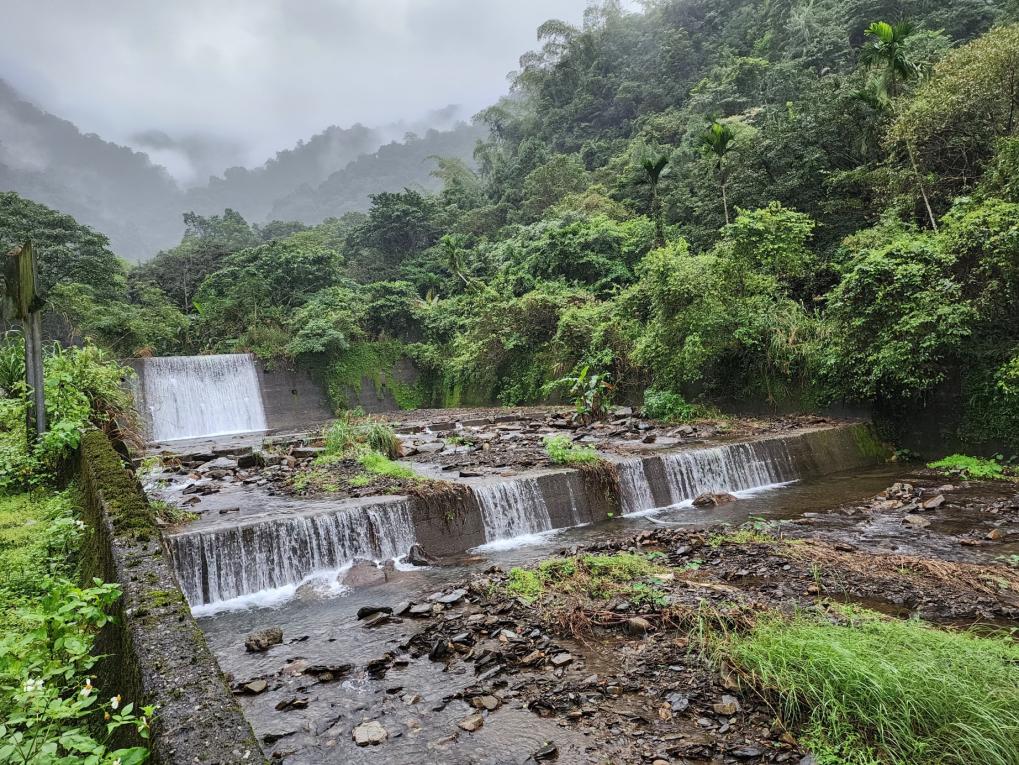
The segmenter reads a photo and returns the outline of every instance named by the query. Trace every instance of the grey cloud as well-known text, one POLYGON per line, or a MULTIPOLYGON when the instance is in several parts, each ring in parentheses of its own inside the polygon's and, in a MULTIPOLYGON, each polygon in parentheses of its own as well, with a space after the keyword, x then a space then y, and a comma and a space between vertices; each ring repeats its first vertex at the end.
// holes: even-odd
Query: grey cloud
POLYGON ((4 0, 4 23, 0 29, 0 73, 32 101, 88 131, 149 151, 183 181, 239 163, 251 166, 328 126, 418 124, 445 104, 460 104, 458 116, 474 114, 506 91, 505 75, 515 68, 519 55, 535 45, 535 27, 551 16, 579 23, 588 0, 183 0, 107 0, 98 4, 75 0, 4 0))

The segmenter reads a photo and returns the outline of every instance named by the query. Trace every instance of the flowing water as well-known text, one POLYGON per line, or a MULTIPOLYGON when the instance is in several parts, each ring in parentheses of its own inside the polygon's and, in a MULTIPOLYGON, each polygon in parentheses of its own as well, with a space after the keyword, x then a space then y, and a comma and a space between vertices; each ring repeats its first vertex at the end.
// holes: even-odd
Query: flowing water
POLYGON ((264 431, 267 427, 256 368, 250 354, 221 354, 217 355, 177 357, 155 357, 142 360, 142 391, 144 403, 151 425, 152 441, 167 441, 215 435, 264 431))
POLYGON ((486 543, 491 543, 538 534, 553 529, 549 510, 538 482, 532 478, 522 478, 475 486, 474 491, 482 513, 486 543))
MULTIPOLYGON (((668 497, 668 506, 689 502, 699 495, 710 492, 724 492, 733 493, 779 485, 800 478, 784 438, 761 441, 729 444, 715 447, 665 454, 655 459, 660 464, 668 497)), ((647 460, 621 462, 619 466, 621 501, 625 513, 629 514, 656 509, 657 505, 647 471, 651 465, 647 460)))
POLYGON ((357 559, 388 560, 404 556, 416 540, 409 501, 399 500, 310 515, 293 515, 168 537, 168 544, 181 587, 190 604, 207 612, 234 605, 250 604, 246 596, 259 595, 252 602, 271 602, 292 597, 299 585, 312 579, 333 580, 342 569, 357 559))

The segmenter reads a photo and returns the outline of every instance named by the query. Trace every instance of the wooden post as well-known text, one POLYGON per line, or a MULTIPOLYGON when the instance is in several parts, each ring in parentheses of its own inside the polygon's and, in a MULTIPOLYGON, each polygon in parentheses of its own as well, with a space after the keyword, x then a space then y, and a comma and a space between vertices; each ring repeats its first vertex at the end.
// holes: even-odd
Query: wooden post
POLYGON ((25 366, 29 400, 26 415, 27 434, 30 447, 37 437, 48 431, 45 404, 41 312, 44 302, 38 288, 36 259, 31 243, 27 240, 24 245, 15 248, 9 253, 4 272, 5 281, 4 312, 6 319, 21 322, 25 346, 25 366))

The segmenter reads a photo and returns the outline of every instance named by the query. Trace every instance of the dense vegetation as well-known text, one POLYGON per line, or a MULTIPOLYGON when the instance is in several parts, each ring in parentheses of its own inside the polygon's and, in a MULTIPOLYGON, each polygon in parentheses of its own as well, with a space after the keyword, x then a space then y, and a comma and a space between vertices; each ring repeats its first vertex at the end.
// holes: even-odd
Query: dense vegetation
MULTIPOLYGON (((251 350, 274 363, 306 365, 327 376, 387 375, 395 352, 412 358, 425 375, 422 385, 401 395, 406 403, 530 402, 555 393, 557 381, 589 370, 606 398, 637 400, 647 388, 677 412, 692 402, 758 399, 794 408, 847 401, 905 414, 932 400, 949 400, 960 418, 956 434, 971 442, 1016 443, 1019 427, 1019 151, 1019 34, 1014 7, 975 0, 923 3, 742 0, 720 6, 703 0, 661 0, 629 14, 610 2, 588 10, 582 29, 552 20, 538 30, 541 49, 524 55, 509 95, 479 116, 490 132, 475 150, 477 173, 459 160, 434 158, 440 193, 381 191, 366 214, 348 212, 311 227, 280 221, 253 227, 232 209, 211 217, 189 213, 183 242, 140 268, 124 270, 99 235, 53 216, 68 236, 86 242, 103 267, 73 272, 82 248, 70 248, 53 303, 77 330, 121 354, 251 350)), ((46 214, 25 200, 7 195, 3 203, 37 224, 46 214)))

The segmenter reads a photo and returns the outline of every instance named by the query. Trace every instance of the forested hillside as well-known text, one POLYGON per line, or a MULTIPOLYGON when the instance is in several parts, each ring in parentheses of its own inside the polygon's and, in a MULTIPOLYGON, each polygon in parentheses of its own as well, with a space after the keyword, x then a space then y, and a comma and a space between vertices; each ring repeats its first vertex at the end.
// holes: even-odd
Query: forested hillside
MULTIPOLYGON (((187 211, 211 215, 232 207, 251 221, 263 222, 280 213, 313 224, 343 212, 367 209, 369 193, 384 190, 399 190, 406 186, 436 189, 439 184, 429 175, 435 164, 427 158, 438 154, 469 160, 476 140, 484 131, 456 122, 456 106, 439 110, 419 122, 371 128, 356 124, 349 128, 330 127, 252 169, 235 166, 185 189, 147 155, 80 131, 74 124, 37 108, 0 79, 0 191, 11 191, 71 215, 106 235, 119 256, 133 262, 144 261, 179 240, 186 227, 181 215, 187 211)), ((166 136, 146 136, 146 142, 155 145, 172 140, 166 136)))
POLYGON ((420 388, 404 392, 406 402, 540 401, 573 377, 620 401, 638 399, 648 391, 703 403, 752 399, 794 408, 849 402, 919 418, 926 403, 948 400, 959 418, 950 434, 974 443, 1019 445, 1019 32, 1013 3, 964 0, 895 2, 814 0, 660 0, 639 13, 624 12, 611 2, 588 11, 582 29, 551 20, 538 29, 539 49, 524 55, 508 96, 480 115, 490 132, 474 152, 478 172, 453 159, 432 163, 442 191, 377 193, 367 214, 348 213, 349 169, 276 205, 280 220, 333 218, 309 229, 296 222, 251 226, 236 212, 190 217, 183 243, 118 281, 60 286, 60 308, 79 328, 122 353, 251 350, 276 363, 311 365, 335 383, 382 369, 401 353, 413 358, 426 376, 420 388))

